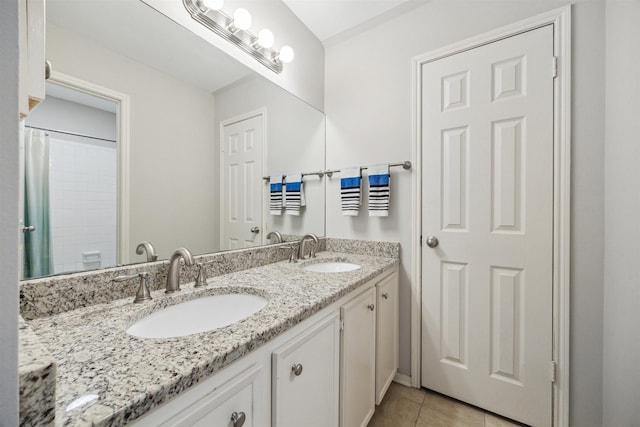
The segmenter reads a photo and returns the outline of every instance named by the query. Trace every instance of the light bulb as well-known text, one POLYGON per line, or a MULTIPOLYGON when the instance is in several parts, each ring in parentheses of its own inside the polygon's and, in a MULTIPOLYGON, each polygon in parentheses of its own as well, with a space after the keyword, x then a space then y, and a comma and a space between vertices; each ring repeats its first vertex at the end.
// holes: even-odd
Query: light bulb
POLYGON ((289 46, 286 45, 282 47, 278 56, 280 60, 284 63, 289 63, 293 61, 295 55, 294 54, 294 50, 289 46))
POLYGON ((243 30, 247 30, 251 27, 252 19, 250 14, 246 9, 240 8, 234 11, 234 18, 233 25, 237 28, 243 30))
POLYGON ((265 48, 270 48, 273 46, 274 42, 274 36, 272 32, 268 29, 263 29, 259 31, 258 36, 258 44, 261 46, 265 48))
POLYGON ((221 10, 224 4, 224 0, 202 0, 204 6, 212 10, 221 10))

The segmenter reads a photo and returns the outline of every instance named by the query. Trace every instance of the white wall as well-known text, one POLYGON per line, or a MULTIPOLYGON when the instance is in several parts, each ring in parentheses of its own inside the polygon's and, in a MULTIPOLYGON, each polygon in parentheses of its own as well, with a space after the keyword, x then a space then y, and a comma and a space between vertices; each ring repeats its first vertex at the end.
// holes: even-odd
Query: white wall
POLYGON ((275 38, 274 48, 278 49, 284 45, 289 45, 296 51, 293 63, 285 64, 282 73, 276 74, 230 43, 192 19, 181 2, 172 2, 161 0, 142 0, 206 40, 243 64, 297 96, 320 110, 324 112, 324 49, 321 43, 282 1, 246 0, 226 0, 223 11, 231 16, 234 10, 240 7, 246 8, 252 15, 252 26, 250 31, 255 34, 262 28, 268 28, 273 31, 275 38))
POLYGON ((149 239, 156 247, 160 259, 168 258, 178 246, 187 246, 194 254, 210 252, 218 238, 212 221, 218 206, 213 196, 213 188, 218 179, 214 162, 215 157, 214 99, 211 94, 104 48, 87 39, 49 23, 47 27, 47 57, 58 71, 129 95, 131 104, 130 167, 130 260, 142 261, 144 257, 134 254, 137 243, 149 239))
POLYGON ((0 38, 0 397, 0 426, 13 426, 18 424, 18 380, 17 376, 18 356, 17 338, 18 334, 18 159, 18 83, 19 65, 18 42, 18 0, 2 0, 0 4, 0 27, 2 36, 0 38))
POLYGON ((606 236, 605 240, 604 331, 604 414, 603 425, 627 427, 640 425, 640 407, 637 400, 640 395, 640 335, 637 330, 640 325, 640 271, 637 266, 640 256, 640 227, 636 221, 640 210, 640 145, 638 136, 640 132, 640 86, 637 79, 640 74, 640 54, 637 47, 640 37, 640 2, 606 1, 606 127, 605 172, 605 218, 606 236))
MULTIPOLYGON (((328 47, 325 53, 326 70, 327 168, 407 160, 412 158, 412 57, 561 6, 566 2, 519 1, 515 2, 465 1, 428 3, 328 47)), ((604 5, 601 0, 577 3, 573 8, 573 173, 572 216, 571 415, 571 424, 580 427, 600 426, 602 418, 602 335, 603 225, 603 105, 604 5)), ((357 238, 401 242, 400 295, 400 372, 410 374, 410 308, 411 242, 411 195, 412 178, 418 171, 407 172, 400 169, 392 172, 390 218, 369 218, 362 212, 358 218, 342 217, 339 208, 339 186, 337 182, 327 186, 327 236, 357 238)))
MULTIPOLYGON (((259 77, 250 79, 216 93, 216 125, 219 129, 220 122, 263 108, 266 112, 267 131, 266 136, 266 168, 262 176, 324 170, 325 158, 325 136, 324 115, 314 108, 270 82, 259 77)), ((304 187, 307 207, 302 208, 300 216, 283 215, 273 216, 268 214, 268 187, 265 183, 265 203, 267 219, 267 229, 264 234, 274 230, 285 234, 300 235, 311 232, 320 235, 325 235, 324 203, 324 180, 314 176, 304 177, 304 187)))
POLYGON ((29 115, 25 121, 26 125, 48 129, 58 130, 101 138, 115 141, 117 137, 117 129, 116 114, 111 112, 81 104, 71 101, 47 95, 46 99, 33 111, 29 115))

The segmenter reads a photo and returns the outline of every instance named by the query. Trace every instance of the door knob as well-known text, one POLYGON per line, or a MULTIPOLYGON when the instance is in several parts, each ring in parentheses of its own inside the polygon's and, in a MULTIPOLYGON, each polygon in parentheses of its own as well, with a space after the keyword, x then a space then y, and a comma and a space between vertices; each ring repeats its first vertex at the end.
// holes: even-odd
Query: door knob
POLYGON ((259 227, 255 226, 250 229, 251 232, 255 234, 258 234, 260 231, 259 227))
POLYGON ((295 376, 300 376, 303 371, 303 367, 302 364, 294 364, 291 369, 295 376))
POLYGON ((437 237, 433 236, 428 236, 426 240, 426 243, 428 247, 433 248, 437 247, 439 243, 437 237))
POLYGON ((22 229, 23 232, 30 232, 35 231, 35 226, 23 226, 22 229))
POLYGON ((233 427, 242 427, 244 424, 246 420, 246 416, 244 412, 233 412, 231 416, 231 420, 232 424, 233 427))

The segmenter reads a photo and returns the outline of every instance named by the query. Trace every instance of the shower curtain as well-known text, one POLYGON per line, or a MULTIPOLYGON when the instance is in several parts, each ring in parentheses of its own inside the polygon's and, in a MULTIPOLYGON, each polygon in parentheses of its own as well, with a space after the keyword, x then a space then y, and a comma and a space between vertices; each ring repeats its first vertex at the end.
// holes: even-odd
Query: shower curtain
POLYGON ((25 186, 24 203, 24 226, 35 226, 34 231, 24 231, 23 274, 25 278, 36 277, 51 274, 53 270, 53 262, 51 242, 49 184, 49 137, 44 131, 26 128, 24 132, 24 154, 25 158, 24 171, 25 186))

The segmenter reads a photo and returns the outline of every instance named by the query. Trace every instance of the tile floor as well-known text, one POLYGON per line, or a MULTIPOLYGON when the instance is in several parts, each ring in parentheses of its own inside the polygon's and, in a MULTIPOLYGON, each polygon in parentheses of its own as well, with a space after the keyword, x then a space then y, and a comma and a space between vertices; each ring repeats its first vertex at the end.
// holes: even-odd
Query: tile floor
POLYGON ((522 425, 505 419, 477 408, 425 389, 420 390, 403 386, 393 382, 380 406, 376 407, 376 411, 367 427, 522 427, 522 425))

